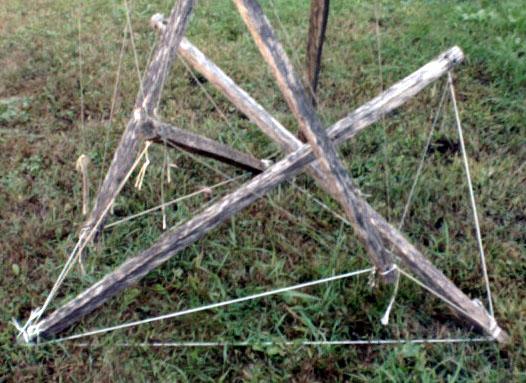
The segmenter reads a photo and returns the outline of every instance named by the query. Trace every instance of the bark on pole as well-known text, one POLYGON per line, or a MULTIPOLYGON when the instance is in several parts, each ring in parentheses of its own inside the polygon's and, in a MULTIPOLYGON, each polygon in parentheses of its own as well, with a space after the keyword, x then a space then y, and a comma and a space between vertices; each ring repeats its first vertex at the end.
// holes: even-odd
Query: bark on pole
POLYGON ((240 13, 263 57, 269 66, 287 103, 299 124, 301 130, 310 144, 327 178, 327 185, 342 207, 350 221, 352 222, 358 237, 364 245, 371 260, 386 280, 394 281, 395 273, 384 274, 392 267, 392 257, 388 250, 383 244, 379 234, 375 227, 371 225, 365 208, 352 191, 352 181, 338 155, 335 148, 308 98, 307 93, 280 43, 277 39, 273 29, 256 0, 234 0, 240 13))
MULTIPOLYGON (((191 220, 165 233, 156 244, 129 260, 88 289, 38 323, 41 338, 49 338, 73 324, 118 293, 138 280, 159 265, 171 258, 180 250, 199 239, 207 232, 258 198, 261 194, 272 187, 270 180, 274 179, 273 184, 278 184, 281 180, 299 173, 304 165, 315 159, 308 145, 304 145, 236 191, 224 197, 219 201, 191 220)), ((404 103, 461 61, 463 56, 459 48, 455 47, 396 84, 331 127, 328 133, 337 145, 358 133, 404 103)), ((466 316, 470 322, 489 334, 495 334, 495 327, 485 309, 471 300, 464 294, 438 270, 413 246, 395 229, 390 226, 380 215, 371 213, 372 221, 386 242, 390 242, 403 263, 423 281, 471 314, 466 316), (422 263, 429 267, 420 268, 422 263)), ((503 330, 497 338, 498 342, 505 342, 508 336, 503 330)))
POLYGON ((328 19, 329 13, 329 0, 311 0, 310 16, 307 46, 306 65, 306 76, 309 87, 309 95, 314 106, 316 105, 316 96, 322 57, 323 47, 328 19))

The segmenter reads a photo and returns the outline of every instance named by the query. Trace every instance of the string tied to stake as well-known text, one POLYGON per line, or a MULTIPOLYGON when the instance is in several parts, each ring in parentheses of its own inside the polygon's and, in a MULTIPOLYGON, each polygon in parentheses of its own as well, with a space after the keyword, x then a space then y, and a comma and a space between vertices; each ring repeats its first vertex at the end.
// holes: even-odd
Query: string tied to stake
POLYGON ((34 338, 38 336, 40 332, 39 323, 33 323, 40 318, 44 307, 37 307, 36 309, 31 311, 30 315, 26 322, 23 326, 14 318, 12 318, 12 324, 18 331, 17 339, 21 339, 27 344, 31 344, 34 338))
MULTIPOLYGON (((498 324, 494 316, 488 313, 489 327, 487 331, 490 336, 492 339, 497 340, 501 334, 502 330, 498 324)), ((487 312, 485 307, 482 302, 478 299, 473 299, 473 302, 480 307, 486 312, 487 312)))

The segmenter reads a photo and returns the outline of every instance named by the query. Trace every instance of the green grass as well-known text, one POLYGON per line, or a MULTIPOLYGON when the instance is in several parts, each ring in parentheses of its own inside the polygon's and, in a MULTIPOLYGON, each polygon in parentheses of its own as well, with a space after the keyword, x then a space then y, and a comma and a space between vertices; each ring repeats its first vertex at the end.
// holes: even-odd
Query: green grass
MULTIPOLYGON (((7 0, 0 7, 0 304, 0 381, 66 380, 116 381, 281 381, 525 381, 526 271, 525 163, 526 159, 526 9, 521 0, 487 1, 382 1, 380 19, 384 86, 388 86, 456 43, 466 52, 466 62, 454 73, 499 323, 512 335, 512 345, 478 344, 339 347, 264 347, 192 349, 117 347, 115 343, 151 340, 265 340, 477 336, 456 321, 446 306, 404 279, 388 328, 378 323, 390 297, 389 288, 369 289, 365 276, 308 289, 298 294, 279 296, 97 337, 86 348, 75 344, 29 348, 17 345, 11 318, 27 319, 31 309, 41 305, 65 261, 81 225, 81 182, 74 163, 82 152, 91 156, 90 177, 93 190, 98 185, 132 108, 138 83, 129 42, 125 53, 114 122, 107 126, 126 11, 120 1, 94 0, 83 2, 81 40, 86 127, 81 128, 78 47, 78 2, 39 0, 31 3, 7 0)), ((366 255, 349 228, 289 185, 283 185, 181 253, 139 283, 86 318, 69 333, 143 318, 368 266, 366 255)), ((484 292, 466 185, 450 108, 437 131, 403 232, 471 297, 483 297, 484 292)), ((351 173, 371 204, 396 224, 400 218, 442 88, 442 80, 340 149, 351 173)), ((321 118, 329 125, 378 93, 381 88, 376 48, 374 2, 332 1, 319 93, 321 118)), ((189 37, 292 131, 296 125, 231 2, 201 0, 191 22, 189 37)), ((278 149, 208 84, 203 85, 228 119, 228 125, 178 62, 165 88, 160 114, 164 119, 266 158, 278 149)), ((56 301, 57 305, 81 291, 124 260, 153 243, 161 233, 161 214, 153 214, 106 231, 98 243, 88 250, 85 277, 75 268, 56 301)), ((276 0, 262 3, 298 69, 303 66, 309 2, 276 0)), ((224 179, 208 166, 232 176, 242 173, 209 160, 205 166, 182 152, 169 152, 177 167, 165 192, 170 199, 224 179)), ((154 148, 142 192, 127 186, 115 205, 113 220, 160 203, 162 148, 154 148)), ((139 64, 144 69, 155 35, 148 28, 148 18, 157 11, 168 13, 172 0, 130 0, 139 64)), ((171 226, 191 216, 208 201, 234 188, 231 184, 210 197, 196 197, 167 212, 171 226)), ((294 181, 334 209, 339 207, 303 175, 294 181)))

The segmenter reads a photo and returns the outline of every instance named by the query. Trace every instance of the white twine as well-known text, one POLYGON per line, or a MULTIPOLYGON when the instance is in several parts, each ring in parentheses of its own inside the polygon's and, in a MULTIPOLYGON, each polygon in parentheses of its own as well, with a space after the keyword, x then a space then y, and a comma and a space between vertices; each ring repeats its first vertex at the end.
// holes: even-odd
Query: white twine
POLYGON ((142 97, 144 97, 144 93, 141 73, 139 65, 138 55, 135 43, 134 34, 131 21, 130 10, 127 0, 123 1, 126 11, 126 20, 130 36, 130 40, 134 56, 134 62, 137 75, 139 83, 139 89, 142 97))
MULTIPOLYGON (((24 326, 16 325, 19 332, 18 336, 30 341, 40 333, 39 325, 38 321, 56 295, 63 282, 70 271, 74 263, 78 258, 83 250, 94 234, 107 213, 115 201, 115 197, 113 197, 103 211, 100 216, 99 220, 91 227, 85 227, 80 231, 78 240, 75 246, 71 252, 60 274, 48 295, 42 307, 37 310, 32 311, 30 317, 26 322, 24 326)), ((139 154, 137 158, 126 175, 118 186, 117 191, 118 193, 127 181, 145 154, 147 149, 146 144, 144 150, 139 154)))
MULTIPOLYGON (((383 143, 382 148, 384 172, 384 181, 387 211, 386 217, 389 222, 390 219, 391 206, 390 197, 390 171, 389 164, 387 159, 388 155, 387 150, 387 136, 385 120, 385 115, 382 115, 380 124, 382 128, 383 143)), ((378 0, 375 0, 374 9, 376 42, 377 48, 377 59, 380 81, 380 91, 382 92, 384 88, 383 68, 382 61, 382 51, 380 27, 380 13, 378 0)))
MULTIPOLYGON (((390 339, 362 339, 340 340, 318 341, 293 340, 273 341, 169 341, 141 342, 136 343, 126 342, 113 343, 114 347, 157 347, 190 348, 234 347, 250 347, 259 346, 263 347, 276 346, 290 347, 291 346, 311 347, 320 346, 348 346, 375 345, 379 346, 386 345, 415 344, 443 344, 466 343, 490 343, 496 341, 489 337, 478 337, 474 338, 424 338, 390 339)), ((95 347, 90 343, 72 343, 71 345, 75 347, 95 347)), ((42 343, 30 346, 42 346, 47 343, 42 343)))
MULTIPOLYGON (((116 346, 121 347, 239 347, 262 346, 266 347, 271 346, 346 346, 369 345, 386 345, 409 344, 430 344, 453 343, 466 343, 471 342, 475 343, 492 342, 495 340, 488 337, 479 337, 477 338, 432 338, 428 339, 424 338, 410 339, 361 339, 322 341, 273 341, 253 342, 249 341, 235 342, 205 342, 198 341, 194 342, 158 342, 126 343, 117 343, 116 346)), ((76 345, 79 346, 90 346, 87 344, 76 345)))
MULTIPOLYGON (((498 339, 502 331, 493 315, 489 315, 489 325, 488 332, 493 339, 498 339)), ((485 310, 485 308, 481 301, 478 299, 474 299, 473 302, 483 309, 485 310)))
POLYGON ((32 342, 31 341, 39 332, 39 327, 32 323, 37 320, 40 316, 42 312, 42 308, 37 308, 32 310, 28 319, 24 325, 20 325, 18 321, 14 318, 12 318, 12 323, 14 327, 18 330, 18 337, 21 337, 27 345, 32 342))
POLYGON ((105 229, 107 229, 134 219, 147 214, 151 213, 160 209, 165 208, 179 202, 201 194, 205 194, 215 189, 245 177, 244 174, 236 177, 223 181, 211 186, 202 188, 189 194, 177 198, 167 202, 140 212, 129 216, 117 221, 111 223, 105 226, 105 229))
MULTIPOLYGON (((398 229, 401 230, 405 222, 406 215, 407 215, 422 171, 428 149, 430 145, 433 134, 440 115, 447 91, 447 86, 445 86, 437 109, 426 141, 412 186, 404 208, 402 216, 398 225, 398 229)), ((396 273, 395 285, 388 305, 385 312, 380 321, 385 327, 389 322, 389 316, 391 312, 399 290, 400 274, 396 273)), ((394 263, 392 267, 381 275, 385 275, 397 269, 397 267, 394 263)))
POLYGON ((464 167, 466 175, 468 186, 470 199, 474 220, 477 242, 480 256, 483 275, 485 284, 490 315, 494 318, 494 312, 490 285, 481 233, 477 210, 470 172, 469 167, 468 159, 463 136, 463 131, 460 119, 459 111, 457 105, 454 86, 451 72, 448 72, 448 81, 452 103, 454 111, 461 149, 464 167))
POLYGON ((351 272, 295 285, 281 288, 230 300, 214 303, 190 309, 175 312, 142 320, 122 324, 90 331, 83 333, 61 338, 47 342, 45 343, 57 343, 110 332, 117 330, 133 327, 144 324, 178 317, 203 311, 243 302, 265 297, 312 286, 317 285, 372 272, 375 268, 367 268, 351 272))
POLYGON ((412 186, 411 187, 409 195, 407 199, 399 225, 399 230, 403 227, 407 215, 419 180, 422 172, 425 161, 438 120, 439 119, 447 91, 447 86, 444 86, 440 101, 433 120, 426 142, 425 146, 422 152, 421 157, 412 186))
MULTIPOLYGON (((103 171, 106 167, 107 152, 108 150, 109 135, 112 128, 113 121, 119 87, 122 64, 124 56, 126 44, 126 33, 127 27, 125 26, 122 39, 118 62, 116 72, 112 95, 109 115, 108 122, 105 131, 104 142, 104 146, 102 160, 102 165, 99 171, 99 176, 98 189, 101 185, 103 180, 103 171)), ((102 122, 102 116, 101 118, 101 124, 102 122)))

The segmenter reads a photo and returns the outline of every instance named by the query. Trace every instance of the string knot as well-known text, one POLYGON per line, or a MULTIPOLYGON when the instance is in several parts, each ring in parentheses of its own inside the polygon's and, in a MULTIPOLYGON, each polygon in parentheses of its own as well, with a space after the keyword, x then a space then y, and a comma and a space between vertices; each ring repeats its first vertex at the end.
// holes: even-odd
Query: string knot
POLYGON ((396 264, 392 264, 390 268, 380 273, 380 275, 384 276, 391 273, 392 272, 396 270, 397 270, 397 266, 396 264))
POLYGON ((376 269, 377 268, 373 267, 369 275, 368 281, 368 285, 371 289, 375 287, 376 283, 376 269))
POLYGON ((13 318, 12 323, 19 333, 18 332, 17 338, 22 338, 26 344, 31 344, 34 338, 38 336, 40 332, 40 326, 38 322, 34 324, 33 322, 37 321, 40 317, 42 313, 42 307, 40 307, 31 311, 30 315, 25 324, 22 327, 17 320, 13 318))
POLYGON ((164 15, 161 13, 155 13, 150 19, 150 25, 152 28, 161 32, 166 28, 164 15))
POLYGON ((80 229, 79 234, 79 240, 84 240, 90 231, 92 227, 92 225, 90 224, 88 224, 86 225, 80 229))
POLYGON ((265 167, 265 169, 269 167, 273 164, 273 161, 270 159, 263 159, 262 162, 265 167))
POLYGON ((487 331, 492 339, 497 340, 500 335, 502 331, 502 330, 498 324, 494 316, 490 315, 486 310, 485 307, 482 302, 478 299, 473 299, 473 303, 474 303, 483 309, 487 314, 489 322, 489 326, 487 331))

